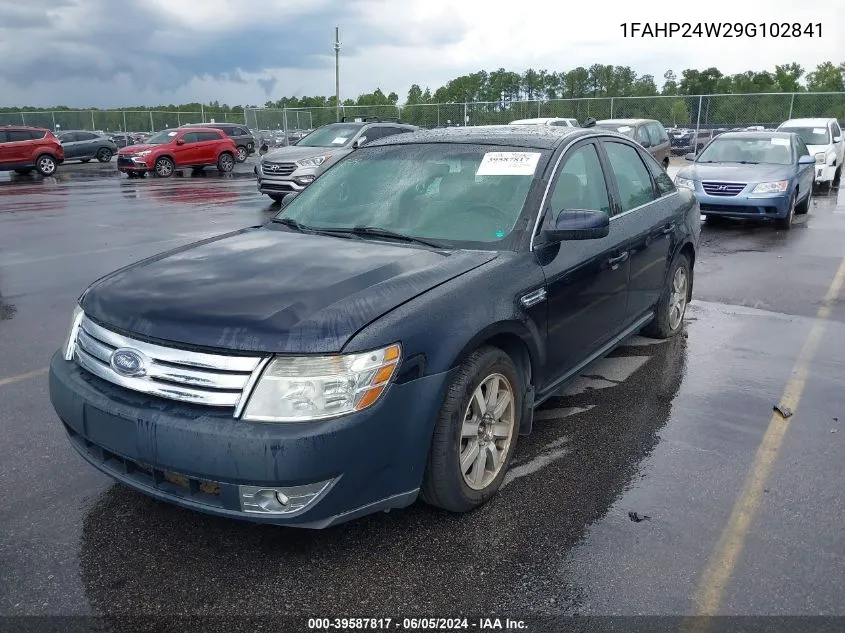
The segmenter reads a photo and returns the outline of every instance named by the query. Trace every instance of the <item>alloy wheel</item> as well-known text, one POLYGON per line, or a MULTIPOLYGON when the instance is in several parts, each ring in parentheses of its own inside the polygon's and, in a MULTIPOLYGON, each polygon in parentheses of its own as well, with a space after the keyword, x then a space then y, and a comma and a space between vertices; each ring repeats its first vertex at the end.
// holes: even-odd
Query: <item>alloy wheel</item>
POLYGON ((38 167, 40 172, 44 175, 50 175, 54 172, 56 168, 56 164, 54 160, 50 157, 46 156, 42 156, 38 162, 38 167))
POLYGON ((668 317, 670 329, 675 330, 680 326, 683 319, 687 302, 687 286, 688 282, 686 269, 680 265, 675 272, 672 283, 672 289, 669 300, 669 312, 668 317))

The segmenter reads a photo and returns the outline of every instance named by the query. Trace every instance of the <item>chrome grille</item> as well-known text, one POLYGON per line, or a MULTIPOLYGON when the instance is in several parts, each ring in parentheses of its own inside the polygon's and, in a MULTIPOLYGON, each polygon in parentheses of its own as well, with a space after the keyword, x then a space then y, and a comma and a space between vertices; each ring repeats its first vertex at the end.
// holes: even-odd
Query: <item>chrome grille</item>
POLYGON ((262 173, 266 175, 275 176, 290 176, 296 169, 296 164, 291 162, 278 163, 266 161, 262 163, 262 173))
POLYGON ((705 181, 701 183, 705 193, 715 196, 736 196, 746 187, 746 183, 741 183, 709 181, 705 181))
POLYGON ((77 334, 73 357, 81 367, 104 380, 131 390, 173 400, 209 406, 234 408, 236 417, 267 360, 259 357, 229 356, 194 352, 160 346, 122 336, 103 327, 84 316, 77 334), (130 376, 119 373, 112 366, 112 354, 123 347, 140 354, 145 362, 144 375, 130 376))

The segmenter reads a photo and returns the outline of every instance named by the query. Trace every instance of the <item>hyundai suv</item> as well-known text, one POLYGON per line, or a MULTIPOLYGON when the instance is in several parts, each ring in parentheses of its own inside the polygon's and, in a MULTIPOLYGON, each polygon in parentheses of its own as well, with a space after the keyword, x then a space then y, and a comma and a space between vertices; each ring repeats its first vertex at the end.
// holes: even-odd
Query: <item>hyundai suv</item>
POLYGON ((114 140, 105 135, 83 130, 63 130, 57 135, 64 149, 66 161, 77 160, 86 163, 95 158, 100 162, 106 163, 111 161, 112 157, 117 153, 118 147, 114 140))
POLYGON ((505 479, 519 436, 531 432, 534 410, 589 364, 638 331, 664 339, 682 332, 701 229, 699 205, 690 189, 677 189, 661 166, 632 139, 596 128, 496 126, 452 128, 395 135, 371 143, 335 164, 264 225, 245 228, 148 258, 99 279, 83 293, 73 314, 66 344, 51 360, 49 394, 71 445, 90 465, 153 497, 222 517, 306 527, 324 527, 374 512, 407 506, 418 498, 452 512, 467 512, 491 498, 505 479))
POLYGON ((151 171, 160 177, 170 177, 175 170, 185 167, 200 169, 206 166, 215 166, 222 172, 231 172, 235 166, 236 147, 233 140, 218 129, 175 128, 162 131, 150 137, 144 144, 129 146, 118 151, 118 170, 130 177, 140 177, 151 171))
POLYGON ((241 163, 246 161, 249 155, 255 153, 256 149, 256 141, 251 131, 244 125, 240 125, 225 123, 200 123, 196 124, 187 124, 182 127, 205 128, 211 128, 221 130, 235 142, 236 148, 236 158, 237 162, 241 163))
POLYGON ((258 190, 276 201, 281 201, 287 193, 299 193, 329 167, 366 143, 389 136, 411 132, 420 129, 415 126, 382 120, 367 119, 359 121, 343 121, 322 126, 302 138, 294 145, 270 151, 262 156, 260 163, 253 169, 257 177, 258 190))
POLYGON ((64 151, 60 142, 50 130, 23 126, 2 126, 0 130, 0 171, 8 171, 13 170, 20 174, 25 174, 35 170, 43 176, 51 176, 56 172, 57 166, 64 161, 64 151))

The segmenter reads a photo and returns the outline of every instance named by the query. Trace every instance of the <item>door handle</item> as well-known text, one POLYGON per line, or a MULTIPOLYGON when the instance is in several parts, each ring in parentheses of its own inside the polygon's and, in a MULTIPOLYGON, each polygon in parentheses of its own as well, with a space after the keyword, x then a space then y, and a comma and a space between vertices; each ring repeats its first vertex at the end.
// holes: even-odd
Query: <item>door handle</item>
POLYGON ((675 225, 674 224, 670 224, 662 229, 662 234, 667 235, 669 235, 673 233, 675 229, 675 225))
POLYGON ((628 259, 629 255, 628 250, 618 256, 608 259, 607 262, 611 267, 615 267, 619 264, 624 262, 628 259))

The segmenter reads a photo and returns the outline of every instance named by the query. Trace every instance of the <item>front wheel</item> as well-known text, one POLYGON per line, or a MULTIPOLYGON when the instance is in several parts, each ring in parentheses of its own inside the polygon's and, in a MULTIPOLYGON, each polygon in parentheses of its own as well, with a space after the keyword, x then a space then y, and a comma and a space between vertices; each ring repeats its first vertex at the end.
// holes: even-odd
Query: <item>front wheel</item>
POLYGON ((284 195, 272 194, 267 194, 273 201, 281 203, 283 200, 285 196, 284 195))
POLYGON ((692 276, 689 257, 684 254, 679 254, 674 260, 669 272, 665 286, 658 303, 653 320, 643 330, 643 334, 654 338, 663 339, 669 338, 679 333, 682 327, 686 308, 691 294, 692 276))
POLYGON ((46 154, 43 154, 36 159, 36 171, 43 176, 51 176, 55 173, 57 166, 55 159, 51 156, 46 154))
POLYGON ((246 161, 248 156, 248 151, 246 147, 242 146, 238 146, 237 149, 236 159, 238 163, 242 163, 246 161))
POLYGON ((217 166, 218 170, 224 173, 229 173, 234 169, 235 159, 231 153, 227 152, 223 152, 219 157, 217 162, 217 166))
POLYGON ((809 210, 810 202, 812 195, 811 191, 802 202, 797 204, 795 208, 795 213, 799 215, 807 214, 809 210))
POLYGON ((171 176, 173 174, 175 167, 174 163, 169 157, 161 157, 156 160, 154 167, 155 172, 158 177, 166 178, 171 176))
POLYGON ((465 512, 480 506, 493 496, 502 484, 515 448, 522 415, 523 380, 520 373, 508 355, 498 347, 485 346, 472 353, 461 365, 445 397, 436 421, 421 493, 423 500, 432 505, 454 512, 465 512))
POLYGON ((99 162, 104 163, 110 162, 113 155, 111 150, 107 148, 101 148, 97 153, 96 157, 99 162))
POLYGON ((791 230, 793 220, 796 210, 797 193, 793 193, 790 199, 788 212, 785 218, 779 218, 775 220, 775 228, 782 230, 791 230))

